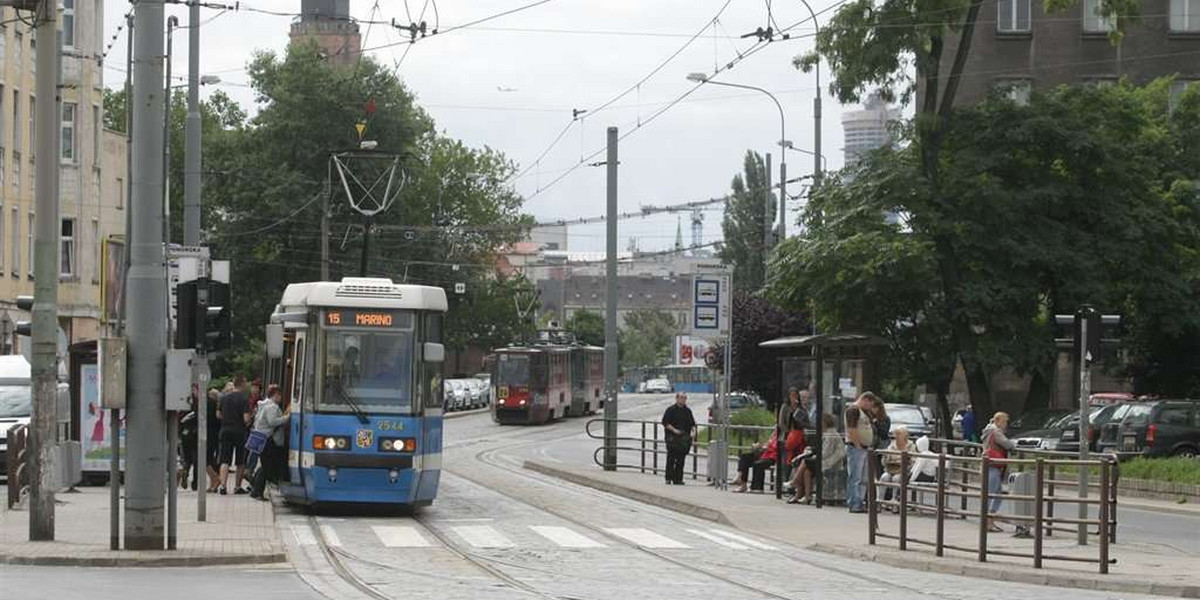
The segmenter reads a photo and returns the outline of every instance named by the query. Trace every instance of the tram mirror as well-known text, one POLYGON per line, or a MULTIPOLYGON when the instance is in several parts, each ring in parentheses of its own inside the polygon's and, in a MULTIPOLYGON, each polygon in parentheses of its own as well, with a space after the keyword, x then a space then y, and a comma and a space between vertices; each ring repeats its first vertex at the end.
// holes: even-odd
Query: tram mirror
POLYGON ((284 329, 282 324, 278 323, 273 323, 266 326, 266 342, 268 358, 275 359, 283 358, 284 344, 283 337, 284 329))
POLYGON ((440 363, 444 361, 445 355, 444 345, 438 343, 434 343, 428 342, 423 344, 423 358, 426 363, 440 363))

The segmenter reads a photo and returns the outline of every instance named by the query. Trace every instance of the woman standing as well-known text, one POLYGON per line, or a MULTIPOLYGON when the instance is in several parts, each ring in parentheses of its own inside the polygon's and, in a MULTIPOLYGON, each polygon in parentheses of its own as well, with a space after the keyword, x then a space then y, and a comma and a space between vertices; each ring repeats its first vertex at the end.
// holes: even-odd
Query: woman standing
POLYGON ((253 476, 250 497, 260 500, 268 500, 264 493, 267 480, 276 482, 281 478, 284 465, 284 430, 282 426, 288 421, 288 415, 281 410, 282 397, 278 386, 273 384, 268 387, 266 402, 259 403, 253 429, 268 437, 260 459, 260 467, 253 476))
MULTIPOLYGON (((1007 459, 1009 451, 1015 449, 1015 443, 1008 439, 1005 433, 1009 420, 1009 415, 1004 412, 996 412, 988 426, 984 430, 982 438, 985 455, 991 460, 1003 461, 1007 459)), ((998 511, 1002 501, 1002 484, 1007 467, 1007 462, 989 464, 988 475, 989 505, 988 511, 989 515, 988 522, 989 530, 993 532, 1003 532, 1002 528, 995 523, 993 515, 998 511)))

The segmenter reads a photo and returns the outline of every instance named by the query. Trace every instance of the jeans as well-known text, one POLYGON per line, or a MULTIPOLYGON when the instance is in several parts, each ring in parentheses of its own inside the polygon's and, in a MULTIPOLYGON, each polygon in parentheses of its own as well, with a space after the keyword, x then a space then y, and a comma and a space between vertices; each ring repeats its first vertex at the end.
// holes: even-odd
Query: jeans
POLYGON ((851 446, 847 446, 847 485, 846 500, 849 510, 859 511, 865 508, 868 450, 851 446))
POLYGON ((999 510, 1002 500, 1002 484, 1004 469, 996 468, 989 468, 988 479, 989 501, 989 513, 995 513, 999 510))

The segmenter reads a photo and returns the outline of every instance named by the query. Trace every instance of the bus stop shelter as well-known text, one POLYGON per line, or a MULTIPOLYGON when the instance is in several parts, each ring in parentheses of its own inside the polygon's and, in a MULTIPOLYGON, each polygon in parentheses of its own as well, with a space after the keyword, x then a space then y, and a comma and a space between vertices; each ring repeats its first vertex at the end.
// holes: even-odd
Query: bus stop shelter
MULTIPOLYGON (((811 444, 815 450, 817 464, 821 465, 823 425, 821 415, 828 412, 839 418, 847 396, 852 397, 865 390, 878 389, 882 354, 889 342, 884 338, 868 334, 854 333, 827 333, 805 336, 789 336, 766 341, 758 345, 763 348, 777 351, 779 355, 781 388, 785 390, 790 386, 810 390, 816 404, 815 441, 811 444)), ((821 507, 824 501, 823 475, 815 478, 816 506, 821 507)))

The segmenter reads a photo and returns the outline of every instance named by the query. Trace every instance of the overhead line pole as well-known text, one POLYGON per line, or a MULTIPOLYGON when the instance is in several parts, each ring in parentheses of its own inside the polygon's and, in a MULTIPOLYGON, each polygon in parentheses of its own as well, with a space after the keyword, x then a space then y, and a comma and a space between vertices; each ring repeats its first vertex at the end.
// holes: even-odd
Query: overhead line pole
POLYGON ((164 503, 167 462, 165 438, 164 378, 166 343, 167 302, 163 240, 163 102, 164 12, 163 0, 140 0, 135 8, 133 106, 134 118, 131 129, 134 159, 131 166, 133 189, 129 210, 132 214, 132 223, 127 294, 128 320, 128 380, 125 547, 130 550, 160 550, 164 548, 164 503))
MULTIPOLYGON (((189 54, 187 113, 185 139, 185 153, 184 246, 196 247, 201 245, 202 169, 202 143, 201 117, 199 103, 200 71, 200 3, 192 3, 189 8, 189 54)), ((201 339, 196 345, 197 354, 193 362, 191 389, 195 392, 195 411, 198 430, 196 456, 197 521, 205 523, 207 511, 206 500, 208 486, 200 484, 202 470, 207 475, 208 440, 207 435, 207 393, 208 369, 205 346, 201 339)), ((206 308, 209 276, 199 279, 197 294, 199 302, 206 308)))
POLYGON ((34 541, 52 541, 55 537, 54 450, 56 443, 57 405, 57 330, 58 272, 56 268, 58 253, 59 216, 58 193, 59 160, 57 143, 59 132, 57 59, 60 52, 56 37, 57 1, 41 0, 36 11, 36 34, 41 41, 36 50, 37 79, 34 152, 42 158, 35 176, 35 196, 36 216, 34 238, 34 265, 35 291, 32 309, 32 362, 31 366, 33 401, 31 438, 35 459, 28 461, 30 469, 29 540, 34 541))
POLYGON ((617 251, 618 163, 618 128, 610 126, 607 130, 607 219, 606 223, 607 239, 604 366, 605 384, 603 468, 608 471, 615 471, 617 462, 616 446, 618 407, 618 352, 617 309, 618 297, 617 274, 617 251))

